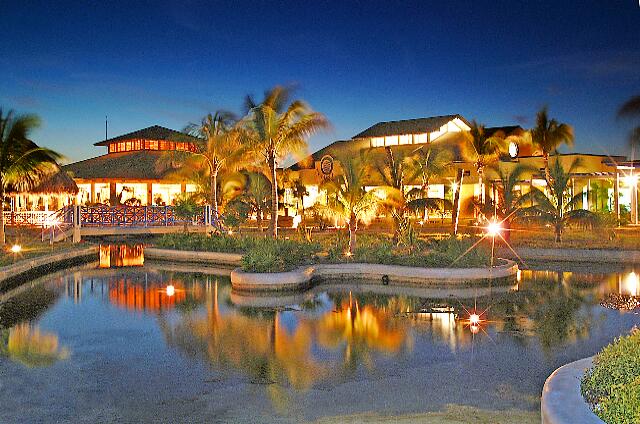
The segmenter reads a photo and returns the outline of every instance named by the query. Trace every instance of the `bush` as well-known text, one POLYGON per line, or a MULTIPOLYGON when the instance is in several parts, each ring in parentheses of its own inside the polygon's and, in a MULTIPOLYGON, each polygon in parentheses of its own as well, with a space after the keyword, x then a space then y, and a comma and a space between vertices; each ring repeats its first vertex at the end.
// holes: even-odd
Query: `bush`
POLYGON ((229 253, 242 253, 248 250, 251 245, 255 244, 256 239, 248 237, 214 236, 210 237, 202 234, 165 234, 155 242, 158 247, 180 250, 207 251, 229 253))
POLYGON ((607 423, 631 424, 640 422, 640 330, 636 328, 627 336, 618 338, 615 342, 604 348, 594 359, 594 366, 584 376, 581 383, 581 392, 587 402, 591 404, 594 411, 601 419, 607 423))
POLYGON ((308 243, 289 240, 281 240, 263 239, 251 246, 242 259, 242 269, 247 272, 260 272, 264 273, 283 272, 290 271, 302 265, 311 263, 315 255, 320 249, 320 245, 316 243, 308 243))

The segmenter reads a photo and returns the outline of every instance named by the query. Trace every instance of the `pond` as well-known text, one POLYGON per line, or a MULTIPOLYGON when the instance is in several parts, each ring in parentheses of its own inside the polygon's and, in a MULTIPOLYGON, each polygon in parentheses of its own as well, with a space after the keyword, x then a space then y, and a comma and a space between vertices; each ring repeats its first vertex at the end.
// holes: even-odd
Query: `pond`
POLYGON ((539 422, 539 398, 545 379, 559 365, 594 354, 602 347, 640 322, 637 312, 601 307, 639 296, 639 269, 625 268, 589 270, 586 266, 544 265, 520 272, 516 287, 459 291, 456 298, 431 290, 348 283, 326 284, 304 294, 253 298, 232 293, 228 278, 208 269, 206 273, 183 272, 194 266, 146 263, 142 267, 101 269, 95 263, 49 276, 0 297, 0 422, 243 422, 360 421, 363 417, 394 421, 394 416, 409 417, 407 422, 447 408, 465 408, 524 414, 513 422, 539 422))

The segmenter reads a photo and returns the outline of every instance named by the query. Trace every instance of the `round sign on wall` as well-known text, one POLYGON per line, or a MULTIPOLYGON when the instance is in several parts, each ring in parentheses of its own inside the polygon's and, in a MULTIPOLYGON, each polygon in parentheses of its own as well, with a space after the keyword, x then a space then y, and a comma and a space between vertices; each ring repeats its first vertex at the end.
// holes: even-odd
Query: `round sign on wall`
POLYGON ((320 162, 320 169, 323 175, 327 176, 331 174, 332 173, 334 164, 333 163, 333 159, 330 155, 327 155, 323 156, 320 162))

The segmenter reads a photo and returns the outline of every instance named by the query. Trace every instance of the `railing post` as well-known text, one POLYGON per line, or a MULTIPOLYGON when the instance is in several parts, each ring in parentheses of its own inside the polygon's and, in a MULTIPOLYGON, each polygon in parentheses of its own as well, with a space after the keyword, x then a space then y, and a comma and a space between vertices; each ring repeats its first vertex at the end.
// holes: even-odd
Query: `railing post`
POLYGON ((145 205, 144 208, 144 227, 146 228, 148 225, 147 210, 148 206, 145 205))
POLYGON ((80 205, 74 205, 73 208, 73 243, 79 243, 81 240, 81 222, 80 209, 80 205))

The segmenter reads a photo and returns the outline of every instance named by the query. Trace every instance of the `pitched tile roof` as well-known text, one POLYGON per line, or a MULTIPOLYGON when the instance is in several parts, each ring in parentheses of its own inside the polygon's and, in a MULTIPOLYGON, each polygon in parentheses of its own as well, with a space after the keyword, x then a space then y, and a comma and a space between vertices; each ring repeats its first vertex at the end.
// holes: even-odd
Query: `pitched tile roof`
POLYGON ((180 142, 197 142, 198 139, 187 134, 164 127, 156 125, 115 137, 102 141, 93 144, 97 146, 105 146, 115 142, 136 139, 161 140, 180 142))
POLYGON ((467 123, 467 122, 461 115, 455 114, 453 115, 446 115, 423 118, 395 121, 379 122, 356 135, 352 138, 361 138, 376 137, 407 134, 417 134, 435 131, 453 119, 458 118, 467 123))

